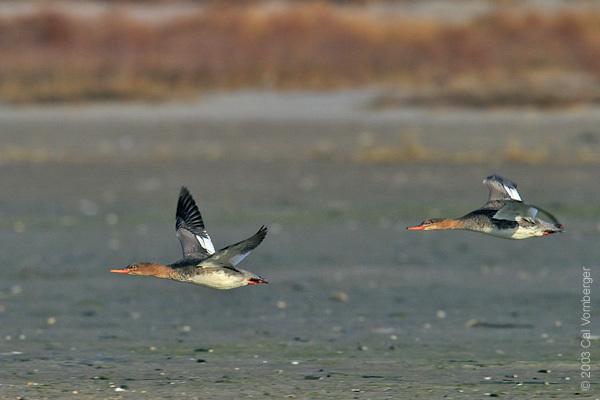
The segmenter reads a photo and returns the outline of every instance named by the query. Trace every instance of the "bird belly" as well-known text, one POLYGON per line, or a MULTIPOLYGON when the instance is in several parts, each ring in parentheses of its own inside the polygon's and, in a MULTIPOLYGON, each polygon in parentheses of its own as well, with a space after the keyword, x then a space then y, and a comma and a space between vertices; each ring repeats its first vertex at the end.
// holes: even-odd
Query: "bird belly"
POLYGON ((536 236, 541 236, 543 235, 542 231, 538 229, 526 228, 519 226, 515 228, 495 229, 491 229, 485 233, 498 237, 509 239, 524 239, 536 236))
POLYGON ((520 226, 514 231, 512 238, 515 239, 523 239, 532 237, 537 236, 543 236, 543 231, 537 227, 535 228, 529 227, 527 228, 520 226))
POLYGON ((247 281, 242 277, 238 277, 224 271, 215 271, 209 273, 199 274, 188 278, 185 282, 220 290, 227 290, 247 285, 247 281))

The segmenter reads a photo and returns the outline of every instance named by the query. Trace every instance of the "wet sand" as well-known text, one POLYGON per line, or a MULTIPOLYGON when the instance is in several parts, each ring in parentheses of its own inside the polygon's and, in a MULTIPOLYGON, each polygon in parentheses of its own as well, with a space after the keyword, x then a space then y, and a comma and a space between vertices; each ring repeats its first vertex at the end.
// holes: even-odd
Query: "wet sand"
MULTIPOLYGON (((597 398, 597 377, 592 364, 592 391, 580 390, 582 267, 590 268, 596 280, 599 250, 598 166, 580 155, 600 150, 599 109, 555 111, 509 110, 484 111, 435 109, 374 110, 367 107, 374 93, 298 94, 243 93, 210 96, 197 103, 173 105, 107 105, 0 109, 3 145, 0 154, 0 258, 2 266, 0 285, 0 399, 118 398, 299 398, 383 399, 416 398, 597 398), (240 265, 269 279, 270 284, 221 292, 166 280, 110 274, 107 270, 137 261, 172 262, 180 257, 180 246, 174 235, 174 214, 179 186, 186 185, 196 199, 216 248, 250 237, 263 223, 271 229, 265 241, 240 265), (553 212, 566 228, 565 234, 512 242, 469 232, 414 232, 404 229, 434 215, 456 217, 482 205, 488 196, 480 180, 494 172, 518 182, 523 199, 553 212), (501 151, 516 136, 522 148, 545 149, 553 156, 545 162, 494 160, 490 162, 421 160, 374 163, 360 161, 365 150, 406 147, 406 137, 441 153, 501 151)), ((600 345, 594 340, 590 351, 595 354, 600 345)))

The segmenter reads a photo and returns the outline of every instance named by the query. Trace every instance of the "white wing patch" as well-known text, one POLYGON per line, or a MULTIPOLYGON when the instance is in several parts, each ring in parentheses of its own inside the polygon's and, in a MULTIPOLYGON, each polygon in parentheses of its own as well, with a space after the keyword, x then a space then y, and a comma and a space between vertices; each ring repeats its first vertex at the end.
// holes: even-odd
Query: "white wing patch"
POLYGON ((196 237, 201 246, 211 255, 215 253, 215 249, 213 244, 209 236, 203 237, 199 235, 196 235, 196 237))
POLYGON ((514 188, 504 185, 503 186, 504 188, 508 194, 511 200, 512 199, 518 201, 522 201, 522 200, 517 190, 514 188))

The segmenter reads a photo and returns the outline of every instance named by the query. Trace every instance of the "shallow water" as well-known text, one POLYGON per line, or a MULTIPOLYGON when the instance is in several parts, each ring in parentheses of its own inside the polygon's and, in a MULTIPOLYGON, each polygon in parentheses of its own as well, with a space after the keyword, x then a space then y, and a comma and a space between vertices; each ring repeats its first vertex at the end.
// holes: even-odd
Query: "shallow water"
MULTIPOLYGON (((537 113, 434 110, 404 111, 368 111, 368 94, 317 96, 318 109, 333 109, 311 118, 314 105, 307 94, 279 98, 245 93, 206 99, 192 106, 117 106, 4 109, 0 113, 5 143, 0 154, 0 259, 3 267, 0 285, 0 398, 254 398, 258 397, 388 399, 407 398, 596 398, 598 390, 580 390, 582 267, 597 271, 599 222, 597 165, 575 160, 570 163, 450 163, 431 161, 372 164, 359 162, 355 156, 369 146, 402 147, 399 132, 410 128, 418 141, 438 150, 468 148, 485 152, 492 146, 502 147, 514 132, 523 132, 521 144, 545 142, 570 154, 584 147, 597 150, 599 112, 592 110, 537 113), (176 199, 180 186, 185 184, 196 199, 215 245, 222 247, 250 236, 264 222, 271 231, 265 240, 240 266, 267 278, 272 283, 222 292, 169 281, 111 274, 107 270, 137 261, 171 262, 181 255, 173 230, 176 199), (566 228, 565 234, 512 242, 469 232, 414 232, 404 229, 434 215, 456 217, 484 204, 487 194, 480 180, 495 172, 517 181, 522 198, 553 212, 566 228), (232 118, 231 104, 246 103, 247 111, 281 105, 276 117, 264 111, 232 118)), ((592 384, 599 383, 593 365, 592 384)))

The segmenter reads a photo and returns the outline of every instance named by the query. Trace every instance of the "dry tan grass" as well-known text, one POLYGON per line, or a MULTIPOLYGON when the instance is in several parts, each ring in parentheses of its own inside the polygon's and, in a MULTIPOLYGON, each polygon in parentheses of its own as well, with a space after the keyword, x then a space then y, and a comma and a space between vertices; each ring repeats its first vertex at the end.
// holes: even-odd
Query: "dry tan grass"
POLYGON ((10 145, 5 145, 0 148, 0 165, 15 163, 31 163, 38 164, 50 162, 58 162, 79 163, 84 161, 85 157, 73 152, 67 151, 56 151, 40 148, 33 148, 10 145))
POLYGON ((532 147, 526 147, 517 137, 512 137, 507 140, 504 149, 498 150, 494 148, 486 149, 459 150, 437 149, 424 145, 410 132, 406 132, 401 137, 401 145, 381 147, 375 146, 367 146, 358 150, 354 158, 358 163, 373 164, 400 164, 418 162, 429 162, 459 165, 501 163, 540 165, 600 165, 600 159, 596 151, 589 148, 585 148, 568 152, 563 152, 558 148, 549 148, 543 145, 532 147))
POLYGON ((85 99, 141 99, 158 100, 193 96, 205 90, 242 87, 327 89, 378 83, 408 89, 413 95, 401 101, 487 106, 511 104, 529 104, 548 106, 599 101, 600 94, 600 12, 517 13, 508 9, 480 18, 457 23, 392 16, 381 18, 360 12, 360 7, 346 8, 322 2, 297 2, 271 10, 253 2, 227 6, 217 2, 197 13, 160 22, 129 19, 115 7, 114 11, 94 17, 80 17, 46 9, 32 15, 0 19, 0 99, 11 102, 70 101, 85 99))

